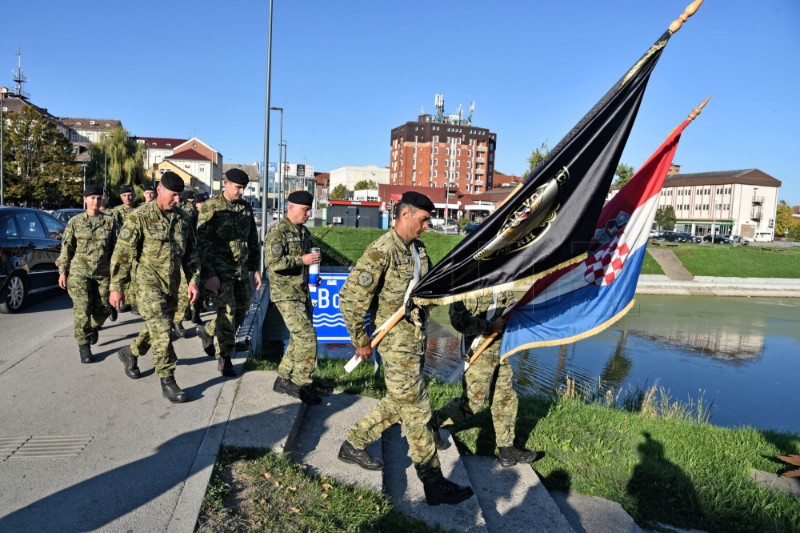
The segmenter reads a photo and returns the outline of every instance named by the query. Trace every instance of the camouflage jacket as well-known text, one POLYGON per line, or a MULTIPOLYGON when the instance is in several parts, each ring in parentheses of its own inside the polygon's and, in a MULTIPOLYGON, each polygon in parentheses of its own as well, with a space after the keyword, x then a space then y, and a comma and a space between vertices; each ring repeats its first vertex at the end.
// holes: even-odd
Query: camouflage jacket
POLYGON ((178 289, 181 267, 190 283, 199 284, 199 260, 196 247, 194 230, 189 215, 177 207, 170 211, 161 211, 154 200, 133 211, 120 231, 111 262, 111 277, 110 290, 117 291, 130 282, 133 262, 138 260, 135 283, 140 287, 152 287, 165 293, 178 289))
POLYGON ((193 203, 186 200, 182 200, 177 204, 177 208, 178 207, 189 215, 192 223, 192 228, 197 228, 198 224, 198 220, 199 212, 193 203))
MULTIPOLYGON (((459 332, 464 335, 464 341, 467 348, 471 345, 474 339, 479 335, 487 335, 492 332, 491 321, 501 317, 505 310, 517 301, 512 291, 502 291, 497 294, 497 304, 491 320, 487 319, 487 313, 493 302, 493 295, 471 296, 462 301, 454 303, 450 306, 449 313, 451 325, 459 332)), ((500 343, 498 338, 488 349, 494 349, 499 350, 500 343)))
POLYGON ((96 278, 108 278, 110 274, 110 264, 112 252, 115 246, 118 229, 114 218, 110 213, 100 211, 97 216, 91 217, 85 212, 75 216, 68 221, 62 240, 61 252, 56 264, 60 274, 76 274, 96 278))
POLYGON ((129 214, 134 211, 137 207, 135 206, 131 208, 126 207, 124 204, 121 204, 108 211, 109 213, 113 215, 117 223, 118 229, 121 229, 129 214))
POLYGON ((258 234, 252 210, 248 203, 242 200, 230 203, 221 195, 212 198, 205 202, 199 215, 197 235, 200 250, 201 268, 201 277, 205 280, 217 275, 220 279, 247 279, 250 272, 259 270, 259 245, 258 234))
MULTIPOLYGON (((364 315, 369 309, 377 327, 383 324, 403 304, 408 285, 413 280, 415 264, 411 245, 407 245, 394 230, 390 230, 369 245, 350 273, 340 292, 340 309, 353 345, 357 347, 367 346, 370 342, 364 323, 364 315)), ((425 345, 425 335, 421 327, 406 320, 401 320, 386 336, 381 344, 382 349, 423 354, 425 345)), ((417 247, 420 260, 420 278, 426 274, 432 265, 424 244, 417 239, 411 243, 417 247)))
POLYGON ((264 262, 267 267, 270 287, 270 298, 274 301, 294 300, 301 301, 306 301, 310 300, 308 285, 308 267, 302 263, 302 255, 309 252, 313 244, 310 232, 302 225, 296 225, 287 218, 283 218, 268 230, 264 247, 264 262))

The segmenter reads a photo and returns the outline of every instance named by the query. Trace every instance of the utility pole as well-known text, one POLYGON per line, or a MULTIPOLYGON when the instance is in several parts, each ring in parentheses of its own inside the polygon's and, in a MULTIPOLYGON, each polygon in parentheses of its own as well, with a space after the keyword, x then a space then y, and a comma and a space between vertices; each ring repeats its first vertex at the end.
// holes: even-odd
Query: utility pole
POLYGON ((262 203, 261 207, 262 219, 260 235, 262 242, 262 247, 260 255, 260 270, 263 274, 264 268, 263 240, 265 237, 267 224, 266 207, 266 200, 268 196, 268 190, 269 144, 270 114, 271 68, 272 36, 273 6, 273 0, 269 0, 268 25, 268 31, 266 81, 265 96, 266 103, 265 108, 265 119, 264 142, 263 150, 264 156, 261 190, 262 190, 262 203))

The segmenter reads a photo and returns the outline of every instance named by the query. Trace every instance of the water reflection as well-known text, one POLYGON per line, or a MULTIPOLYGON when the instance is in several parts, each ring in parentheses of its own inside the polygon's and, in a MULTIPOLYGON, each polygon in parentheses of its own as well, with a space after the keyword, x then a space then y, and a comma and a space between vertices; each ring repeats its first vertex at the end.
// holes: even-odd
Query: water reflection
MULTIPOLYGON (((512 356, 517 391, 524 393, 553 395, 569 376, 583 389, 598 392, 643 389, 656 384, 668 390, 671 398, 683 402, 703 397, 705 404, 713 403, 711 423, 728 426, 747 425, 764 429, 771 428, 800 433, 800 417, 796 417, 796 378, 800 373, 800 299, 651 296, 637 297, 637 305, 627 316, 613 327, 593 337, 565 346, 523 351, 512 356)), ((444 379, 461 364, 458 337, 450 325, 446 306, 433 309, 428 331, 429 341, 425 365, 426 373, 444 379)), ((351 357, 353 352, 351 345, 329 345, 325 350, 330 357, 351 357)))

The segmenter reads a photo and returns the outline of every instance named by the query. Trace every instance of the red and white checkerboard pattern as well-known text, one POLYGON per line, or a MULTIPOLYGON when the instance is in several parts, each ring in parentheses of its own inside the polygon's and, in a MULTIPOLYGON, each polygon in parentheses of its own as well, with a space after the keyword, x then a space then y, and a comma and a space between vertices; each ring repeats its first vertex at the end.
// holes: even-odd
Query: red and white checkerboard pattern
POLYGON ((588 283, 603 286, 608 285, 615 281, 618 274, 624 266, 625 260, 630 251, 628 244, 623 239, 624 233, 620 232, 610 241, 601 247, 591 256, 586 261, 586 270, 584 277, 588 283))

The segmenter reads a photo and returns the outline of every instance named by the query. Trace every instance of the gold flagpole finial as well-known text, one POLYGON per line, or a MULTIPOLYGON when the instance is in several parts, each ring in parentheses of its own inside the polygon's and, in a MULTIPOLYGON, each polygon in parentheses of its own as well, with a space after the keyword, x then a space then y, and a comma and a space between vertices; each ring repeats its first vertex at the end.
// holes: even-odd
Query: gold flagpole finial
POLYGON ((694 120, 702 111, 711 98, 713 96, 709 96, 697 107, 688 115, 688 119, 690 120, 694 120))
POLYGON ((681 28, 683 23, 697 11, 704 0, 694 0, 676 20, 671 23, 668 29, 670 34, 674 34, 681 28))

